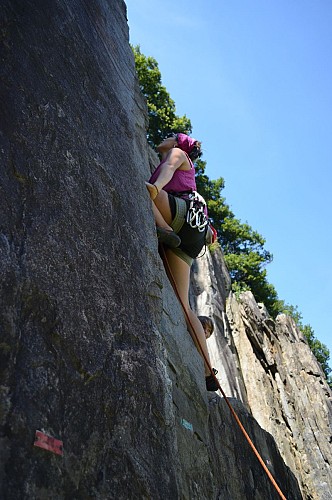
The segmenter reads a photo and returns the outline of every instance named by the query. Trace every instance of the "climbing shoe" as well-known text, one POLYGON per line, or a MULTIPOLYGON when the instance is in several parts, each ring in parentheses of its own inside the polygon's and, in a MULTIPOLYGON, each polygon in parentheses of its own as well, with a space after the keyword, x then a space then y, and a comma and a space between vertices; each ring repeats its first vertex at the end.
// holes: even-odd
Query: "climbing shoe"
MULTIPOLYGON (((219 386, 217 382, 211 374, 205 378, 206 382, 206 387, 207 391, 217 391, 219 388, 219 386)), ((214 368, 212 368, 214 374, 216 375, 218 372, 219 371, 214 368)))
POLYGON ((181 242, 180 238, 174 231, 159 227, 157 227, 157 233, 158 241, 172 248, 175 248, 179 246, 181 242))

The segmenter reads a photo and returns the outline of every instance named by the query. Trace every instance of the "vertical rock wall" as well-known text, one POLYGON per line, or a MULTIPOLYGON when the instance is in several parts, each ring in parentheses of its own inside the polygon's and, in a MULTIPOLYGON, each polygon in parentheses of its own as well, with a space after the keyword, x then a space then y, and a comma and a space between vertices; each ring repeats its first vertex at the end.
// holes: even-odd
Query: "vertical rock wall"
POLYGON ((1 223, 0 246, 1 296, 1 498, 128 498, 128 480, 137 498, 152 497, 176 498, 178 485, 173 432, 165 413, 171 397, 165 378, 165 361, 159 333, 153 325, 160 322, 162 280, 150 204, 144 185, 148 172, 148 157, 145 138, 146 112, 136 81, 133 56, 129 45, 125 3, 121 1, 93 1, 30 0, 1 2, 1 181, 0 204, 1 223), (64 453, 62 457, 33 446, 36 429, 63 441, 64 453))
POLYGON ((300 480, 305 497, 320 500, 327 500, 331 498, 332 484, 332 395, 323 373, 302 334, 291 319, 284 315, 280 315, 275 323, 268 317, 263 307, 258 306, 250 292, 243 293, 239 302, 230 296, 227 309, 246 387, 249 404, 252 414, 262 427, 273 435, 287 464, 300 480))

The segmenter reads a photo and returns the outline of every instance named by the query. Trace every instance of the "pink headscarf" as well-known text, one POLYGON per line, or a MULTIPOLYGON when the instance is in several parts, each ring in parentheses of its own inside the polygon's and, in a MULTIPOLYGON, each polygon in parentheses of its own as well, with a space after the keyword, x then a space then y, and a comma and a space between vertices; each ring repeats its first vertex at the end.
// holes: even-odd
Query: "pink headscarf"
POLYGON ((188 154, 191 152, 197 140, 188 136, 188 135, 182 133, 178 133, 177 136, 177 143, 179 148, 188 154))

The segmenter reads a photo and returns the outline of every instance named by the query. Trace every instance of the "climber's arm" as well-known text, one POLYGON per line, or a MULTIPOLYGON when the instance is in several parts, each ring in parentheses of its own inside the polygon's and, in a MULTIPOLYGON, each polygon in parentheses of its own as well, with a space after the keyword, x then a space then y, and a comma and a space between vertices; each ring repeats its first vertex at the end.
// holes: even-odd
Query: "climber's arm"
POLYGON ((158 178, 154 183, 160 191, 172 178, 176 170, 181 167, 186 159, 184 152, 178 148, 174 148, 169 153, 165 162, 162 166, 158 178))

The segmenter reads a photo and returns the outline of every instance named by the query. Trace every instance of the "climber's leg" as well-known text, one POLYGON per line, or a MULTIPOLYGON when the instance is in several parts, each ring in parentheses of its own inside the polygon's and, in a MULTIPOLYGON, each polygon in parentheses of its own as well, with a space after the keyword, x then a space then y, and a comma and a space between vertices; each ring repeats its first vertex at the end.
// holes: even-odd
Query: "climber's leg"
MULTIPOLYGON (((166 257, 174 279, 178 293, 187 313, 198 338, 200 346, 198 344, 194 336, 193 339, 197 348, 202 355, 202 351, 211 367, 210 359, 207 347, 204 329, 196 314, 192 311, 189 305, 189 294, 190 272, 190 266, 176 254, 169 249, 166 249, 166 257)), ((206 376, 210 375, 210 371, 207 364, 204 362, 206 376)))
POLYGON ((170 225, 172 221, 172 215, 168 199, 168 195, 165 191, 161 190, 153 201, 152 203, 153 211, 157 228, 157 234, 159 242, 174 248, 179 246, 181 242, 180 238, 173 230, 170 225))
MULTIPOLYGON (((162 214, 154 202, 152 202, 152 206, 155 220, 157 226, 163 228, 167 229, 172 230, 172 229, 169 224, 166 221, 162 214)), ((168 217, 167 220, 169 220, 168 217)))
POLYGON ((165 190, 161 190, 153 201, 153 209, 154 213, 159 212, 160 216, 158 216, 161 223, 160 227, 167 227, 171 229, 170 225, 172 221, 172 215, 169 202, 168 194, 165 190), (164 222, 162 223, 161 217, 164 222))

